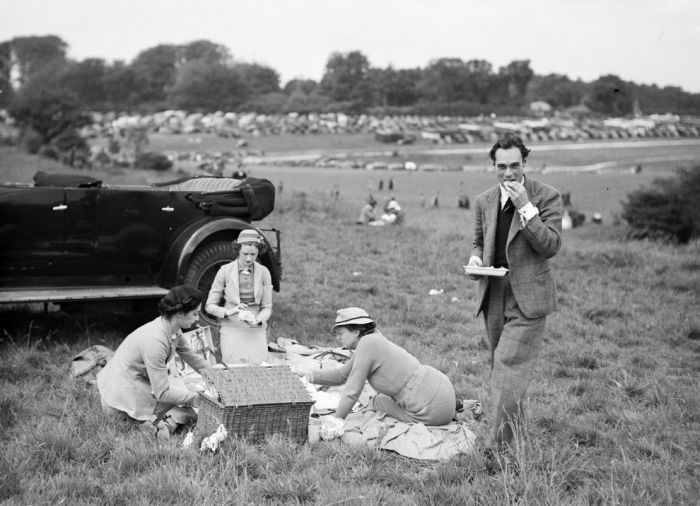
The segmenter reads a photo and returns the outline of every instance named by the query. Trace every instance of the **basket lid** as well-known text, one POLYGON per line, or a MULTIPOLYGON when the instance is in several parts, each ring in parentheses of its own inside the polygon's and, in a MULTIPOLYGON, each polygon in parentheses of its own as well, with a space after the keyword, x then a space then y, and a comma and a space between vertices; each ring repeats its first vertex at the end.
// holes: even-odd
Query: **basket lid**
POLYGON ((311 397, 297 376, 287 366, 245 366, 241 367, 233 367, 227 370, 213 369, 215 370, 202 371, 202 376, 217 389, 223 404, 236 406, 241 405, 290 403, 313 403, 311 397))

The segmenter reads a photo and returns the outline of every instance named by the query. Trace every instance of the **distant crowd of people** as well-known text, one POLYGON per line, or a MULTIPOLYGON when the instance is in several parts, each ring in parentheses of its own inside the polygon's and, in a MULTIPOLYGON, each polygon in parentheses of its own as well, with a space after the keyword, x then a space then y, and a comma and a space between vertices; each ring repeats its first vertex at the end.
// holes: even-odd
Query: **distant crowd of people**
POLYGON ((367 198, 366 204, 362 208, 360 215, 356 223, 359 225, 380 226, 398 224, 402 224, 404 217, 404 212, 394 196, 388 196, 386 197, 379 216, 376 215, 377 200, 371 195, 367 198))

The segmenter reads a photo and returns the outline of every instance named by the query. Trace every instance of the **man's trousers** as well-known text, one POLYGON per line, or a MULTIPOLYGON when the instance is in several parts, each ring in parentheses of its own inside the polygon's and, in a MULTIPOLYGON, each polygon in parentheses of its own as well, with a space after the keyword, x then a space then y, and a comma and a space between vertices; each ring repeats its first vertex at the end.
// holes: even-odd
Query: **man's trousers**
POLYGON ((500 446, 512 445, 515 427, 521 414, 522 403, 533 374, 536 360, 542 344, 546 317, 532 319, 525 317, 519 308, 512 292, 508 275, 501 278, 494 277, 489 280, 487 302, 484 306, 484 315, 487 335, 489 339, 491 354, 491 403, 492 423, 494 442, 500 446))

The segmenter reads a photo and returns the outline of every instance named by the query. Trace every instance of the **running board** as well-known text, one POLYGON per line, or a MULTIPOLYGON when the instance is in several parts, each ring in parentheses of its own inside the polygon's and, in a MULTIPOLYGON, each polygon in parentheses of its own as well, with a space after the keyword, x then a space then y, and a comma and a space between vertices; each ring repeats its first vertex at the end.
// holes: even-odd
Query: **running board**
POLYGON ((0 304, 15 303, 59 302, 119 299, 155 298, 164 296, 169 290, 158 286, 106 286, 92 287, 79 286, 75 287, 49 288, 38 288, 0 289, 0 304))

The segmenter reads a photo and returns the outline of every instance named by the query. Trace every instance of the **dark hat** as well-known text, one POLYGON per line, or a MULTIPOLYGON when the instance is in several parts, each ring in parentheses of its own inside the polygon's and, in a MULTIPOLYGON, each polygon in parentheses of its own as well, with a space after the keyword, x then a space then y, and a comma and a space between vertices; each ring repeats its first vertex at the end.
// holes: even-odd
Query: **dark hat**
POLYGON ((171 289, 159 302, 158 307, 160 313, 170 315, 180 312, 187 312, 196 309, 201 303, 203 299, 202 293, 197 289, 189 285, 180 285, 171 289))

